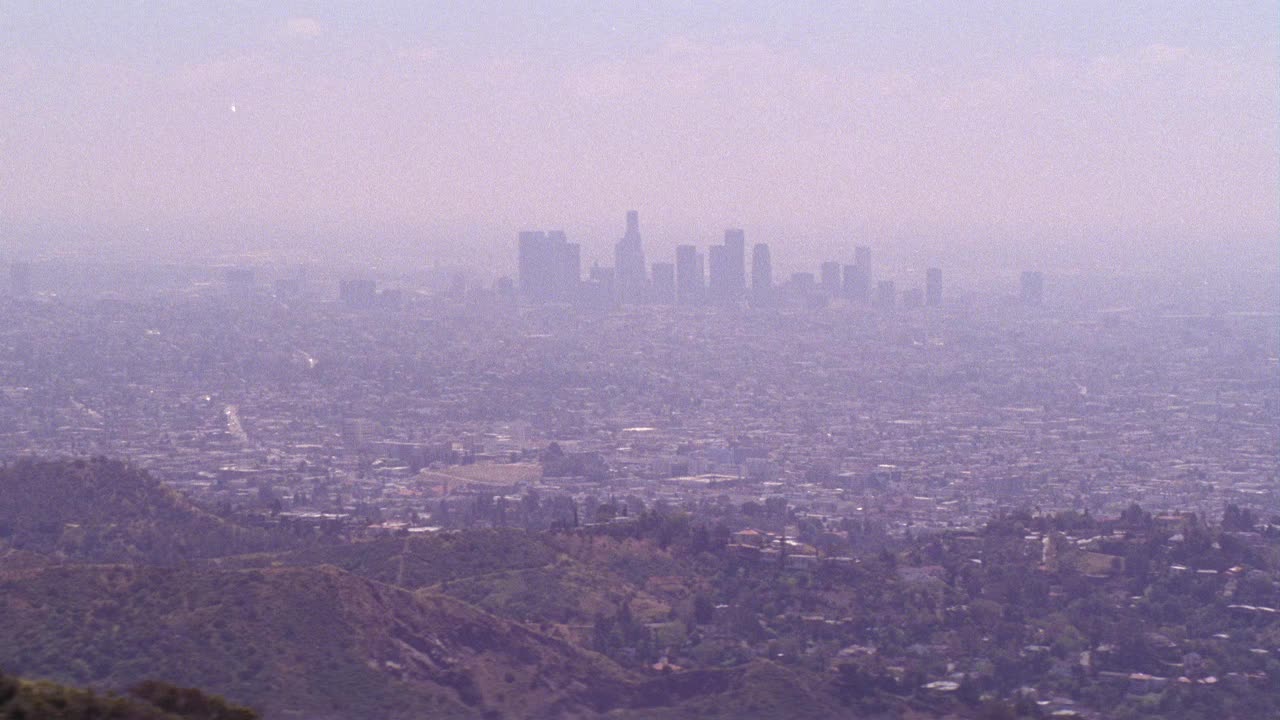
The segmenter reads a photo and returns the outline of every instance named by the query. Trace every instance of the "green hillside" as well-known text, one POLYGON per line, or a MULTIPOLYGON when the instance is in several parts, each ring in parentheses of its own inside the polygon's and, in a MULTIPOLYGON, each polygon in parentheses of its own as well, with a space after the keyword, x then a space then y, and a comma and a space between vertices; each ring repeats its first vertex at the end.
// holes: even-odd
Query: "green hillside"
POLYGON ((542 567, 556 560, 557 552, 537 535, 515 530, 475 530, 475 531, 412 535, 405 537, 389 537, 355 543, 312 547, 282 556, 278 561, 285 564, 307 566, 321 564, 333 565, 365 578, 410 589, 416 589, 454 580, 510 570, 542 567))
POLYGON ((123 562, 168 563, 269 549, 273 542, 263 531, 242 528, 201 510, 145 472, 119 461, 97 458, 92 460, 58 461, 23 460, 0 468, 0 550, 16 550, 63 558, 96 562, 123 562))
POLYGON ((158 682, 146 682, 131 688, 127 695, 103 694, 46 681, 32 681, 6 676, 0 672, 0 718, 7 720, 84 720, 102 719, 121 720, 256 720, 259 716, 249 709, 236 706, 192 688, 182 688, 158 682))
POLYGON ((486 713, 527 717, 613 706, 623 699, 629 678, 609 661, 443 596, 420 596, 356 577, 331 567, 236 571, 147 569, 118 566, 64 566, 7 575, 0 585, 0 661, 0 665, 26 675, 105 687, 125 687, 148 678, 204 687, 279 718, 301 712, 310 717, 478 717, 486 713))

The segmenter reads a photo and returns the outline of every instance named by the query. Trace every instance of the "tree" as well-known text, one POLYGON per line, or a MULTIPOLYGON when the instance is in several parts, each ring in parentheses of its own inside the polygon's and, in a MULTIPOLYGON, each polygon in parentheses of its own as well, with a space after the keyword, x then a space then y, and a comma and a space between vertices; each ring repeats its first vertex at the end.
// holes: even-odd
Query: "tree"
POLYGON ((1221 529, 1228 531, 1236 531, 1245 532, 1252 531, 1259 522, 1254 512, 1246 508, 1241 508, 1233 503, 1225 505, 1221 529))

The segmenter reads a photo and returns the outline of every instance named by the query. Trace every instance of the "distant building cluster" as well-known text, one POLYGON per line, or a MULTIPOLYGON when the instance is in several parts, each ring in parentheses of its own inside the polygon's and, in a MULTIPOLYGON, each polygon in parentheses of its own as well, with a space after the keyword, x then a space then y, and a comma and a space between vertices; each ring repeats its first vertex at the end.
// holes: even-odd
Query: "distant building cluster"
MULTIPOLYGON (((748 265, 746 234, 741 228, 726 229, 722 243, 708 247, 705 256, 695 244, 678 245, 674 262, 659 261, 647 266, 640 233, 638 211, 627 211, 625 232, 614 248, 613 267, 594 265, 583 280, 580 245, 568 241, 563 231, 521 231, 518 237, 518 287, 521 300, 530 304, 555 303, 629 305, 736 306, 745 303, 755 308, 781 304, 819 306, 835 299, 883 308, 939 307, 944 303, 942 268, 928 267, 924 288, 899 289, 893 279, 873 277, 871 247, 863 245, 854 248, 852 265, 833 260, 822 262, 818 273, 797 272, 781 283, 775 281, 771 251, 768 243, 753 244, 748 265)), ((1025 304, 1038 305, 1043 301, 1043 274, 1035 270, 1022 274, 1021 299, 1025 304)))

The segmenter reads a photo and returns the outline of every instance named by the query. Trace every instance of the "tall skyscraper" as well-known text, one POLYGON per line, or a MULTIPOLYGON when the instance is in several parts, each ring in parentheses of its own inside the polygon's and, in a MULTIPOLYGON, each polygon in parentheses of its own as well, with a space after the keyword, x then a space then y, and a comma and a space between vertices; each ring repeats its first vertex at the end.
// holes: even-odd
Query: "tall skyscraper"
POLYGON ((847 299, 860 303, 867 303, 870 298, 870 283, 868 275, 859 265, 843 265, 842 293, 847 299))
POLYGON ((578 300, 581 275, 580 245, 568 242, 564 231, 524 231, 519 234, 519 284, 521 295, 529 302, 537 303, 550 302, 570 302, 578 300))
POLYGON ((854 264, 865 272, 869 281, 872 277, 871 258, 871 250, 869 246, 856 246, 855 251, 854 264))
POLYGON ((768 245, 764 243, 757 243, 753 248, 752 256, 751 295, 752 302, 758 305, 767 304, 771 300, 773 287, 771 256, 768 245))
POLYGON ((1021 275, 1021 299, 1024 304, 1034 305, 1038 305, 1042 304, 1043 298, 1043 274, 1038 271, 1024 271, 1021 275))
POLYGON ((703 302, 705 294, 705 279, 703 257, 694 245, 679 245, 676 250, 676 268, 677 302, 682 305, 697 305, 703 302))
POLYGON ((734 298, 732 275, 731 253, 728 247, 724 245, 714 245, 708 249, 708 267, 709 273, 708 296, 711 303, 718 305, 725 305, 731 303, 734 298))
POLYGON ((615 246, 615 269, 617 286, 623 303, 642 302, 646 293, 647 277, 645 259, 638 224, 638 211, 632 210, 626 214, 626 230, 624 235, 615 246))
POLYGON ((651 299, 654 303, 667 305, 674 304, 677 296, 676 277, 676 267, 673 263, 662 262, 652 263, 651 272, 651 299))
POLYGON ((741 229, 727 229, 725 233, 724 244, 710 247, 708 256, 709 274, 708 296, 712 303, 722 305, 734 304, 742 298, 746 290, 745 235, 741 229))
POLYGON ((820 283, 823 291, 830 297, 838 296, 841 292, 841 263, 834 261, 828 261, 821 264, 820 275, 820 283))
POLYGON ((855 246, 854 265, 844 267, 843 289, 846 297, 856 302, 865 303, 869 301, 872 284, 871 252, 869 246, 855 246))
POLYGON ((728 251, 727 259, 729 275, 729 287, 734 299, 740 297, 746 289, 746 271, 745 234, 742 229, 726 229, 725 234, 724 245, 728 251))
POLYGON ((564 231, 548 231, 550 276, 550 299, 561 302, 575 302, 578 298, 578 289, 581 279, 581 258, 580 245, 568 242, 564 231))
POLYGON ((521 231, 518 236, 518 281, 520 293, 523 297, 531 301, 543 301, 547 271, 546 264, 548 244, 545 231, 521 231))
POLYGON ((928 307, 939 307, 942 303, 942 272, 940 268, 928 268, 926 272, 925 302, 928 307))

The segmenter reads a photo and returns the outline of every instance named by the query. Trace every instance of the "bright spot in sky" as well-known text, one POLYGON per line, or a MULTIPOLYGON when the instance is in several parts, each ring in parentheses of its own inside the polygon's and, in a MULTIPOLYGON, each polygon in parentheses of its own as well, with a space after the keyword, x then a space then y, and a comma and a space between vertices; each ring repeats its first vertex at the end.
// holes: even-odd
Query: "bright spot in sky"
POLYGON ((232 104, 231 106, 230 104, 230 111, 233 113, 237 112, 237 108, 236 105, 232 104))

